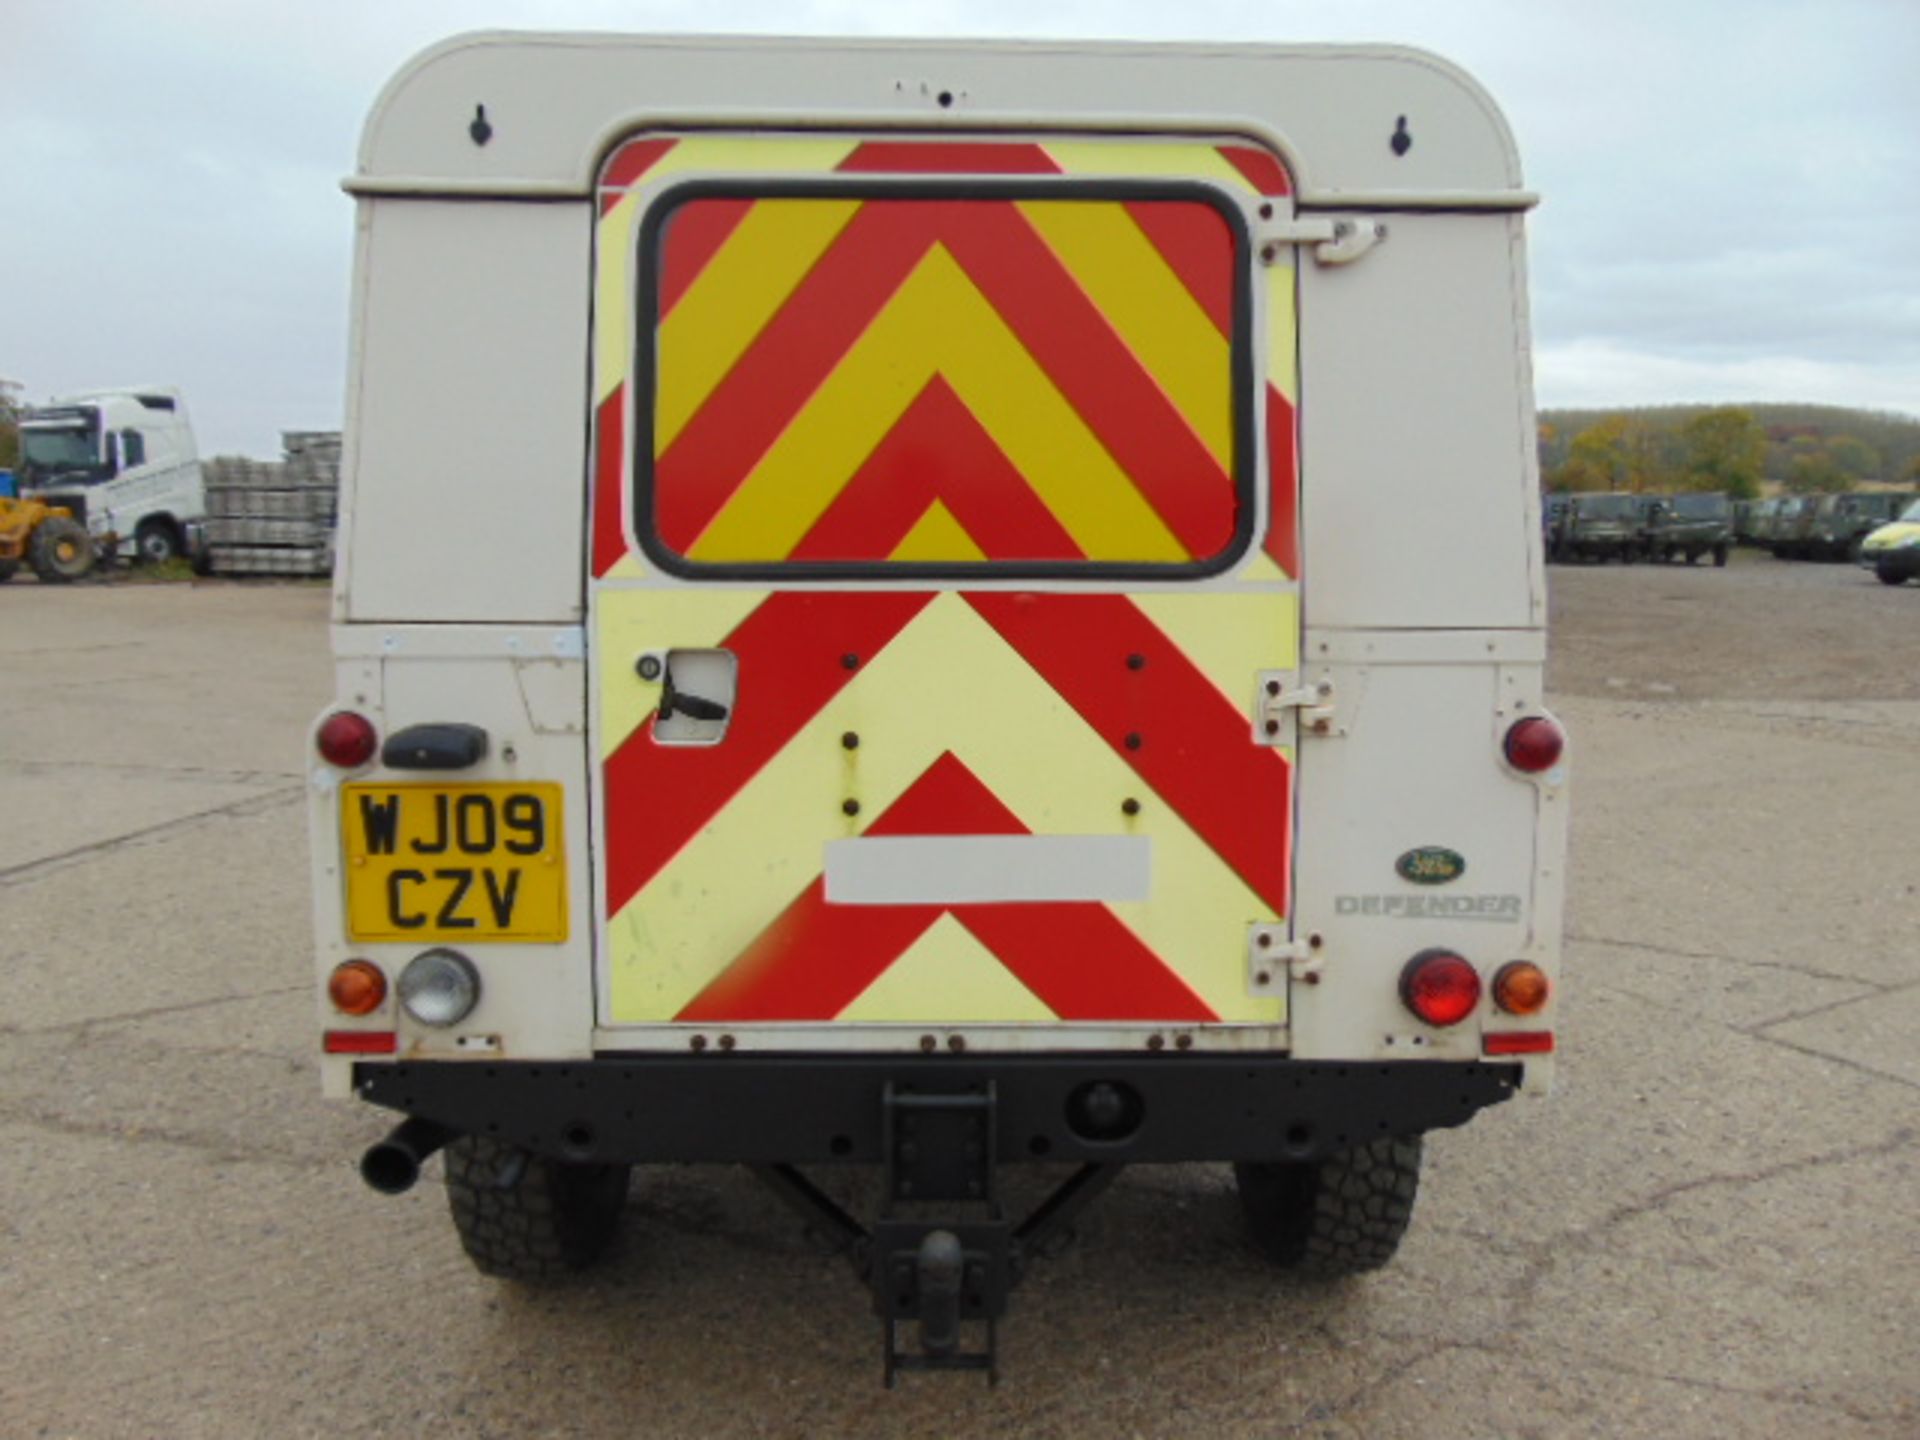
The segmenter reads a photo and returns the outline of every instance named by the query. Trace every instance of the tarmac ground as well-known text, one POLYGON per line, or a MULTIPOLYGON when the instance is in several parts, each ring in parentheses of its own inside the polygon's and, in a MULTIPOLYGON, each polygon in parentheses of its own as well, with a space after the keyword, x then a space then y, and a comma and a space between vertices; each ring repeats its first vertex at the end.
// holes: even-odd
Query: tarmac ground
POLYGON ((1905 1438, 1920 1426, 1920 584, 1889 590, 1861 570, 1738 555, 1730 567, 1556 567, 1549 699, 1575 736, 1572 881, 1558 1089, 1432 1136, 1415 1221, 1396 1263, 1334 1287, 1283 1279, 1248 1250, 1225 1168, 1130 1170, 1084 1219, 1078 1244, 1027 1279, 1002 1330, 1003 1383, 918 1375, 881 1389, 878 1327, 845 1264, 816 1255, 787 1211, 740 1170, 671 1168, 640 1173, 611 1261, 577 1283, 534 1294, 477 1276, 458 1249, 437 1182, 391 1199, 363 1187, 354 1164, 388 1120, 317 1095, 302 741, 330 690, 326 590, 312 585, 8 585, 0 595, 0 1146, 0 1436, 1156 1436, 1905 1438))

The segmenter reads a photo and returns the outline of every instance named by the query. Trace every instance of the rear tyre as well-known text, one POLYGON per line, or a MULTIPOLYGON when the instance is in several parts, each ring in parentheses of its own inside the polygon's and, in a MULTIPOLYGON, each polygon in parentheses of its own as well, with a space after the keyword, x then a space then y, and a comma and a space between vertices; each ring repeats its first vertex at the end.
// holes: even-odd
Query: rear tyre
POLYGON ((29 549, 29 561, 39 580, 48 583, 64 583, 84 577, 93 567, 94 551, 91 538, 84 527, 70 518, 54 516, 44 520, 36 527, 29 549))
POLYGON ((136 531, 137 553, 143 562, 157 565, 174 559, 182 552, 182 546, 178 532, 170 522, 163 520, 150 520, 142 523, 136 531))
POLYGON ((1332 1279, 1376 1269, 1391 1261, 1410 1222, 1417 1190, 1423 1139, 1418 1136, 1386 1137, 1306 1163, 1239 1163, 1234 1167, 1243 1209, 1254 1245, 1276 1264, 1311 1278, 1332 1279))
POLYGON ((4 583, 12 578, 20 567, 20 562, 16 560, 0 560, 0 583, 4 583))
POLYGON ((1875 566, 1876 577, 1884 584, 1892 586, 1902 585, 1908 577, 1904 571, 1882 562, 1875 566))
POLYGON ((1713 545, 1712 552, 1713 563, 1715 567, 1725 567, 1729 558, 1729 548, 1726 543, 1713 545))
POLYGON ((445 1180, 453 1222, 468 1256, 482 1273, 510 1280, 539 1283, 558 1281, 598 1260, 613 1239, 627 1195, 631 1166, 576 1164, 544 1158, 488 1137, 467 1136, 451 1142, 445 1150, 445 1180))

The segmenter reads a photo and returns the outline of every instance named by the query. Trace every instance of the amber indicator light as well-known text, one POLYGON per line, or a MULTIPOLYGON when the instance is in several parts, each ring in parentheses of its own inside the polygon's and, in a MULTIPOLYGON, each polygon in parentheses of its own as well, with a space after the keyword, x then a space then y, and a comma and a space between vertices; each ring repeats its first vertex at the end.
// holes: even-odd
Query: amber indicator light
POLYGON ((355 959, 339 964, 331 973, 328 983, 328 997, 337 1011, 350 1016, 364 1016, 378 1009, 385 1001, 388 987, 384 973, 369 960, 355 959))
POLYGON ((1494 979, 1492 992, 1495 1003, 1500 1009, 1510 1014, 1526 1016, 1536 1014, 1544 1008, 1550 996, 1551 988, 1548 978, 1538 965, 1526 961, 1516 961, 1503 966, 1494 979))

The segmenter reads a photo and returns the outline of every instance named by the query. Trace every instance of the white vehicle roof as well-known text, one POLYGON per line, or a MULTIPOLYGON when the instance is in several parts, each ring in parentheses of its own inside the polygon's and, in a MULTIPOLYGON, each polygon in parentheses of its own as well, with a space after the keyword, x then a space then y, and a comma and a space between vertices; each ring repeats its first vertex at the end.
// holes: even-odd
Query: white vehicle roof
POLYGON ((1500 110, 1471 77, 1433 54, 1403 47, 805 39, 477 33, 432 46, 402 68, 372 107, 350 192, 587 196, 604 153, 620 138, 646 126, 831 125, 926 130, 1030 129, 1071 115, 1073 128, 1168 132, 1199 125, 1218 134, 1224 120, 1287 159, 1301 206, 1524 209, 1535 200, 1522 186, 1517 150, 1500 110), (1205 119, 1192 116, 1195 94, 1211 97, 1205 119), (484 106, 485 144, 469 132, 484 106), (740 97, 716 109, 716 96, 740 97))

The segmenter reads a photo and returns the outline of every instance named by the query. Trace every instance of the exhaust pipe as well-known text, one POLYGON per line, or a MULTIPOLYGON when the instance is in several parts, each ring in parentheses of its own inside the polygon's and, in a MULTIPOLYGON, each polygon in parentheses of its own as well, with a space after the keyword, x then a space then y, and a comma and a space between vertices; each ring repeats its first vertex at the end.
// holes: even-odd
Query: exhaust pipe
POLYGON ((459 1134, 455 1131, 428 1119, 413 1116, 399 1124, 382 1140, 367 1149, 360 1162, 360 1175, 370 1187, 380 1193, 394 1195, 405 1193, 415 1185, 424 1161, 459 1134))

